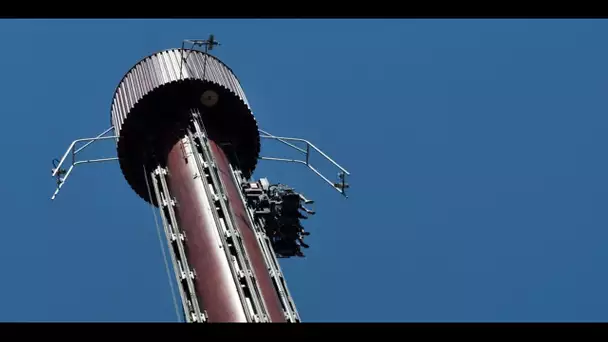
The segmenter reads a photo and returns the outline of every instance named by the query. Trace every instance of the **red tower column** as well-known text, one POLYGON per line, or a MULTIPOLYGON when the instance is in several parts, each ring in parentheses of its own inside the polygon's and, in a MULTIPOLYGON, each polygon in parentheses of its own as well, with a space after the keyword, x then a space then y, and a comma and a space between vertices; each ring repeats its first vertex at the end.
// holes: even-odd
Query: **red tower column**
POLYGON ((180 227, 185 233, 188 259, 197 276, 195 284, 202 308, 206 311, 210 322, 246 322, 246 317, 236 287, 235 281, 231 273, 224 250, 220 247, 221 243, 212 214, 212 209, 205 192, 206 191, 200 177, 194 178, 198 172, 195 162, 192 157, 187 156, 182 141, 178 141, 171 149, 168 155, 167 164, 169 174, 168 181, 171 192, 177 202, 177 208, 176 212, 180 227))

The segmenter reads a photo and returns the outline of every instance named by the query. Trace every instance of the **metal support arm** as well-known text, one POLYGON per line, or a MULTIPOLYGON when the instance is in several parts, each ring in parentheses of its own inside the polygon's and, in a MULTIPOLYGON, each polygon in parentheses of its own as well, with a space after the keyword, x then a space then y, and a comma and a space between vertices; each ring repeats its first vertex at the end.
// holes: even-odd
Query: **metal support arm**
POLYGON ((53 162, 52 177, 57 178, 57 187, 50 200, 54 200, 65 182, 71 173, 75 166, 82 164, 94 163, 118 160, 117 157, 82 160, 76 160, 76 155, 94 142, 102 140, 116 139, 118 136, 104 136, 115 128, 114 127, 110 127, 100 134, 93 138, 87 138, 74 140, 64 154, 61 160, 54 159, 53 162), (71 162, 69 167, 67 170, 62 167, 66 160, 71 153, 71 162), (76 150, 77 143, 87 143, 77 149, 76 150))
POLYGON ((344 190, 350 187, 346 181, 346 177, 351 174, 348 171, 338 164, 317 147, 308 141, 304 139, 284 137, 275 136, 263 130, 259 129, 260 137, 264 139, 269 139, 276 140, 292 148, 305 155, 305 160, 269 157, 260 157, 259 159, 264 160, 288 162, 302 164, 306 166, 344 196, 348 198, 344 190), (319 153, 323 157, 339 169, 338 178, 338 182, 332 182, 325 176, 319 172, 316 168, 311 165, 310 160, 311 149, 319 153), (299 147, 289 141, 305 143, 307 147, 303 148, 299 147))

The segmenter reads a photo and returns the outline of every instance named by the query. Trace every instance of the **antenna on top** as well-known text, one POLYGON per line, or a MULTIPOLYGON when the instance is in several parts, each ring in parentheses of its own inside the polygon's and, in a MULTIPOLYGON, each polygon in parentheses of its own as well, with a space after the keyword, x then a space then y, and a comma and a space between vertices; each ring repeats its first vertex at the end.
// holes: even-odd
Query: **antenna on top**
POLYGON ((215 39, 214 35, 210 34, 208 39, 204 40, 188 39, 184 40, 182 46, 182 50, 184 47, 184 43, 191 43, 193 48, 197 46, 205 47, 204 48, 205 53, 212 50, 216 46, 220 46, 221 44, 217 41, 215 39))

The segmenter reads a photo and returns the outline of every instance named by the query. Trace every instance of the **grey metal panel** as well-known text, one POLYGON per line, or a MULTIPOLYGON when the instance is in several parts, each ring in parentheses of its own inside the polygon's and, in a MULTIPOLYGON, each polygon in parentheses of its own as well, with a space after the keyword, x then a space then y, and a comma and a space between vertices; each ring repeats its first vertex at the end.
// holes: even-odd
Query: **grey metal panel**
POLYGON ((229 67, 215 57, 198 50, 183 50, 183 56, 187 57, 181 66, 181 79, 180 75, 180 62, 182 55, 182 49, 169 49, 154 54, 145 58, 138 63, 124 76, 115 92, 111 108, 111 124, 115 127, 117 135, 120 136, 121 128, 131 109, 147 94, 162 86, 185 79, 194 79, 212 82, 229 90, 241 100, 251 112, 250 106, 238 80, 229 67))

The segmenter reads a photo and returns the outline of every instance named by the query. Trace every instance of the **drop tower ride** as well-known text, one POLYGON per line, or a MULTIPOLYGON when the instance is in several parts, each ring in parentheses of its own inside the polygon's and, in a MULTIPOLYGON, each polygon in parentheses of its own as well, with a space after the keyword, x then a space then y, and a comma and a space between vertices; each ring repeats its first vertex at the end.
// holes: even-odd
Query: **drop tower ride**
POLYGON ((259 129, 241 85, 231 69, 209 52, 218 44, 212 35, 206 40, 184 40, 181 48, 161 51, 144 58, 128 71, 116 89, 111 108, 111 127, 96 137, 74 140, 60 160, 54 159, 52 174, 57 180, 55 198, 76 165, 88 163, 118 161, 125 178, 137 195, 159 210, 184 316, 185 322, 299 322, 300 318, 288 289, 277 258, 304 256, 301 249, 309 247, 303 240, 307 233, 300 222, 315 213, 307 207, 312 201, 283 184, 271 184, 265 177, 254 182, 251 178, 259 159, 303 164, 345 196, 347 171, 306 140, 274 136, 259 129), (102 140, 115 140, 117 149, 117 157, 78 160, 79 153, 91 144, 102 140), (290 147, 303 155, 302 159, 260 157, 261 139, 277 141, 290 147), (338 182, 332 182, 309 163, 311 153, 318 153, 338 169, 338 182))

